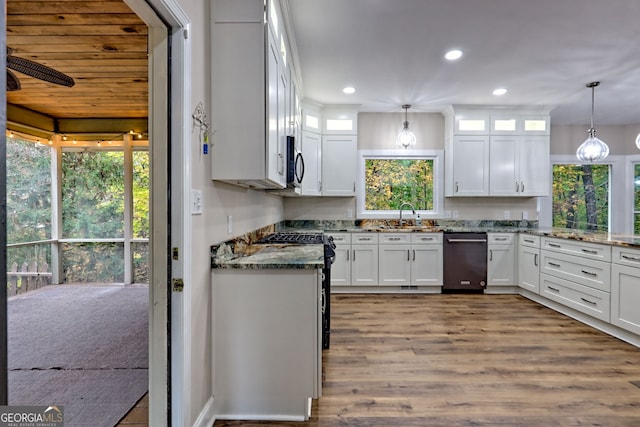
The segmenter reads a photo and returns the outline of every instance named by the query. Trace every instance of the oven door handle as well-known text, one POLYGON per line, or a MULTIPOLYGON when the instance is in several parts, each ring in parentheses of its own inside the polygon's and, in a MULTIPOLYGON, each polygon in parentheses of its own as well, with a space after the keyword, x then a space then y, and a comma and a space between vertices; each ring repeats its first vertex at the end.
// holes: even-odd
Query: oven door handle
POLYGON ((447 241, 449 243, 482 243, 487 242, 487 239, 464 239, 448 238, 447 241))

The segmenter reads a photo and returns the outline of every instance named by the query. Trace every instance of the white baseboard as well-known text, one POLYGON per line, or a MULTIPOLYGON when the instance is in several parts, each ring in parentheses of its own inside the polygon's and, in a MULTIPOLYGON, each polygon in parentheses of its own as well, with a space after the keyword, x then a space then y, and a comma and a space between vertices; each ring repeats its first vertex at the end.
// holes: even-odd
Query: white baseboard
POLYGON ((216 421, 214 407, 214 398, 215 397, 211 396, 206 403, 195 422, 194 421, 193 427, 209 427, 213 425, 216 421))

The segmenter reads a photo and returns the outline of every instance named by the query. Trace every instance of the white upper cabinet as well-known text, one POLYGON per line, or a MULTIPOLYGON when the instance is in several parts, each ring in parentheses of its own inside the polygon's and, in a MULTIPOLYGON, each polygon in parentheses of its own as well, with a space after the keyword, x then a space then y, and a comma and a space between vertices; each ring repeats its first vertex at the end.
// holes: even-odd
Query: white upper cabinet
POLYGON ((321 187, 323 196, 355 196, 355 191, 357 156, 357 137, 353 135, 328 135, 322 137, 322 182, 321 187))
POLYGON ((305 173, 302 183, 301 196, 354 196, 357 166, 357 106, 324 106, 305 100, 301 111, 302 145, 302 152, 305 164, 305 173))
POLYGON ((549 129, 549 116, 540 112, 521 109, 508 110, 503 108, 496 109, 486 108, 454 107, 445 112, 446 160, 446 170, 445 195, 449 197, 454 196, 466 196, 527 197, 548 195, 550 190, 549 129))
POLYGON ((286 137, 289 130, 290 84, 286 58, 286 35, 280 22, 276 3, 269 1, 267 5, 267 22, 265 22, 265 0, 214 0, 212 6, 211 52, 212 60, 212 146, 210 153, 212 168, 212 179, 252 188, 265 189, 280 189, 286 186, 285 158, 286 154, 286 137))
POLYGON ((450 195, 457 196, 484 196, 488 194, 489 184, 489 136, 481 135, 465 135, 461 136, 455 135, 450 148, 450 153, 453 153, 453 163, 449 169, 452 179, 452 190, 450 195))

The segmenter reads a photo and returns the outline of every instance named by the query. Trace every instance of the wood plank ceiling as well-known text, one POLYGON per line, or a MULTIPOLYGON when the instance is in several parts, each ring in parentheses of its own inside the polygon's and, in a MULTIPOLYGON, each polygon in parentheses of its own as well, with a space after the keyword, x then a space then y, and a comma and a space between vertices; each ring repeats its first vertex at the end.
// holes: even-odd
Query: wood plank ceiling
MULTIPOLYGON (((73 87, 58 86, 14 71, 21 84, 21 90, 7 92, 8 121, 35 121, 41 124, 30 123, 32 127, 48 127, 32 117, 49 118, 54 127, 83 122, 85 127, 90 120, 103 126, 103 130, 125 126, 121 131, 126 131, 132 123, 146 123, 148 111, 148 85, 147 26, 122 0, 60 0, 56 1, 42 0, 7 0, 7 46, 13 56, 28 59, 55 69, 72 77, 76 81, 73 87)), ((135 131, 144 132, 146 128, 135 131)))

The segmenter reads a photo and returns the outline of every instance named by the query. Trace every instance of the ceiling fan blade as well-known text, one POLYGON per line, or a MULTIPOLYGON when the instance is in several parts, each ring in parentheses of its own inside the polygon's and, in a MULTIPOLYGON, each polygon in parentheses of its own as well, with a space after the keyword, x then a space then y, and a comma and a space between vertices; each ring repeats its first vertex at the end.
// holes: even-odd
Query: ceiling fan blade
POLYGON ((69 87, 73 87, 75 83, 73 79, 65 74, 51 68, 27 59, 11 56, 7 56, 7 67, 24 74, 47 82, 69 87))
POLYGON ((18 79, 15 75, 14 73, 7 69, 6 72, 6 90, 9 91, 15 91, 20 89, 21 87, 20 83, 18 79))

